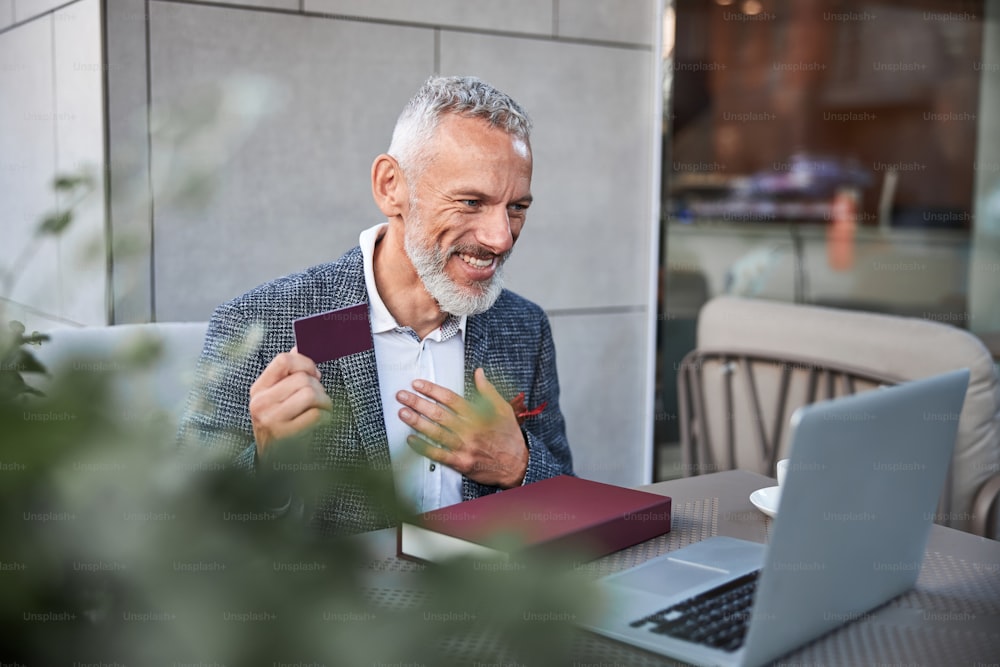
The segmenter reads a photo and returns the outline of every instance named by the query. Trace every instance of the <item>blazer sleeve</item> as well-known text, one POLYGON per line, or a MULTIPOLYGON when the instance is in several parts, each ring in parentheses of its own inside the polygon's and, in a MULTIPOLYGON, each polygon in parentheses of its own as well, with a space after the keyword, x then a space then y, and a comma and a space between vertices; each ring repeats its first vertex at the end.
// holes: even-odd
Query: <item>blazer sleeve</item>
POLYGON ((238 305, 231 302, 218 307, 210 320, 203 349, 199 360, 195 385, 189 395, 178 433, 178 443, 184 452, 220 460, 236 468, 254 471, 256 463, 256 447, 249 411, 249 391, 252 384, 265 368, 259 349, 265 327, 242 311, 238 305))
POLYGON ((528 408, 534 408, 546 403, 545 409, 538 415, 529 418, 521 425, 529 450, 529 458, 524 484, 559 475, 573 475, 571 454, 565 430, 565 423, 559 403, 559 384, 556 366, 556 356, 549 321, 543 313, 541 320, 538 352, 531 391, 526 394, 528 408))

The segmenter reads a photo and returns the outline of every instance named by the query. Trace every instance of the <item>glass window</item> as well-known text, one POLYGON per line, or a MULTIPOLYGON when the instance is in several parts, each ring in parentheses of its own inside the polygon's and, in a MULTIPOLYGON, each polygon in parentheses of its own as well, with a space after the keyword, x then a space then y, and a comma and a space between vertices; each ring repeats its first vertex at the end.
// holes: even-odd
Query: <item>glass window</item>
POLYGON ((993 346, 1000 323, 1000 226, 989 188, 997 186, 1000 157, 990 119, 1000 96, 998 46, 982 0, 903 0, 891 3, 854 0, 667 0, 664 25, 663 261, 657 442, 676 441, 676 364, 694 345, 696 312, 709 297, 725 293, 923 317, 970 328, 993 346))

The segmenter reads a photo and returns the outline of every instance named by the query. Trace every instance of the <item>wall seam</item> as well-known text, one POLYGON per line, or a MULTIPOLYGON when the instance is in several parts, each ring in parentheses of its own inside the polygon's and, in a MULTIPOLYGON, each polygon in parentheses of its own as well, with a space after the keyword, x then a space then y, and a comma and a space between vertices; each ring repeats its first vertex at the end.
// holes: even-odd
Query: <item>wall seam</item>
POLYGON ((59 314, 49 312, 40 308, 12 299, 4 297, 0 297, 0 302, 9 306, 13 306, 21 310, 26 314, 31 314, 46 319, 59 322, 76 327, 84 327, 85 323, 74 320, 59 314))
POLYGON ((108 45, 108 0, 100 0, 99 13, 102 68, 101 86, 103 142, 103 172, 102 176, 104 204, 105 254, 106 263, 105 270, 106 285, 105 290, 105 314, 106 324, 115 324, 116 313, 114 298, 114 252, 111 198, 111 175, 112 171, 111 154, 110 110, 110 65, 108 45))
MULTIPOLYGON (((51 73, 53 154, 53 177, 57 176, 60 170, 59 149, 59 113, 57 79, 57 54, 55 16, 54 12, 49 16, 50 26, 51 54, 51 73)), ((57 309, 61 316, 65 313, 63 287, 62 234, 56 236, 54 245, 56 254, 56 277, 57 309)), ((56 213, 61 212, 62 206, 62 201, 57 191, 53 191, 53 196, 56 213)))
POLYGON ((43 19, 48 16, 53 15, 57 12, 74 4, 83 0, 71 0, 63 4, 40 13, 36 15, 33 15, 26 19, 19 21, 16 20, 17 13, 16 10, 16 0, 12 0, 12 10, 15 21, 10 25, 0 29, 0 34, 10 31, 34 21, 43 19))
POLYGON ((656 468, 657 459, 656 454, 657 444, 655 436, 657 380, 657 368, 659 361, 658 334, 661 323, 658 311, 661 267, 666 261, 666 256, 660 254, 661 248, 665 248, 665 242, 661 238, 660 211, 663 158, 662 154, 663 93, 664 64, 662 56, 664 37, 663 32, 665 5, 660 1, 655 10, 652 61, 651 102, 653 107, 649 130, 652 149, 650 157, 649 172, 650 199, 649 224, 650 238, 648 260, 649 274, 647 286, 647 330, 645 394, 646 398, 643 440, 645 444, 644 477, 646 482, 652 482, 658 474, 656 468))
POLYGON ((605 315, 636 314, 643 314, 648 312, 648 307, 645 305, 622 305, 620 306, 602 306, 570 308, 557 308, 545 309, 546 314, 551 317, 576 316, 585 316, 592 315, 601 316, 605 315))
MULTIPOLYGON (((236 4, 225 2, 214 2, 199 0, 155 0, 158 2, 165 2, 173 4, 181 4, 195 6, 213 7, 236 11, 241 11, 246 10, 265 13, 292 15, 307 13, 304 6, 304 0, 299 0, 297 8, 289 8, 240 4, 236 4)), ((327 16, 321 12, 308 12, 310 15, 327 16)))
POLYGON ((244 10, 275 14, 294 15, 303 15, 307 17, 423 29, 433 29, 486 36, 503 37, 605 48, 612 48, 636 51, 653 51, 656 45, 581 37, 569 37, 540 33, 520 32, 512 30, 495 30, 484 28, 474 28, 465 26, 379 18, 313 11, 301 11, 270 7, 245 6, 214 2, 204 2, 196 0, 149 0, 164 4, 174 4, 201 7, 211 7, 235 10, 244 10))
POLYGON ((144 0, 144 9, 146 19, 144 23, 145 39, 146 122, 147 159, 148 219, 150 240, 149 245, 149 272, 150 284, 149 288, 150 322, 156 322, 156 273, 155 250, 155 196, 153 186, 153 151, 151 130, 152 100, 151 55, 151 9, 150 0, 144 0))

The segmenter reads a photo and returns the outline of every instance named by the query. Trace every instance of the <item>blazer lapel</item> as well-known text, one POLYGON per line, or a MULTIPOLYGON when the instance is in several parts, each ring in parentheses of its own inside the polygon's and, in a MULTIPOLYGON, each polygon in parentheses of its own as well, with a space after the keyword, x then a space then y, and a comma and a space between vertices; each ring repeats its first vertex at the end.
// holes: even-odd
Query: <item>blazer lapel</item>
POLYGON ((495 336, 498 326, 495 313, 491 311, 467 318, 465 338, 465 372, 464 395, 470 400, 477 396, 474 377, 475 368, 484 368, 487 378, 496 388, 499 393, 509 399, 520 389, 512 384, 512 380, 505 372, 505 362, 502 351, 493 350, 492 356, 490 350, 491 330, 495 336))
MULTIPOLYGON (((359 431, 360 445, 375 469, 390 470, 389 448, 385 429, 374 348, 366 351, 342 357, 330 363, 337 368, 352 412, 359 431)), ((335 298, 341 308, 361 303, 369 303, 365 282, 362 255, 359 248, 349 259, 344 269, 344 279, 333 286, 335 298)))
MULTIPOLYGON (((477 368, 486 367, 489 335, 488 326, 489 312, 483 314, 467 317, 466 324, 464 347, 465 378, 464 385, 464 395, 467 400, 474 400, 477 396, 478 392, 475 386, 474 372, 477 368)), ((480 496, 491 490, 463 476, 462 481, 462 492, 463 500, 469 500, 480 496)))
POLYGON ((467 317, 464 344, 464 361, 465 367, 464 394, 467 399, 475 398, 477 391, 475 387, 474 372, 476 368, 483 367, 487 361, 488 339, 487 314, 467 317))
POLYGON ((389 469, 390 463, 389 449, 385 427, 374 349, 369 350, 344 357, 338 360, 339 369, 349 403, 356 422, 361 440, 360 444, 375 469, 389 469))

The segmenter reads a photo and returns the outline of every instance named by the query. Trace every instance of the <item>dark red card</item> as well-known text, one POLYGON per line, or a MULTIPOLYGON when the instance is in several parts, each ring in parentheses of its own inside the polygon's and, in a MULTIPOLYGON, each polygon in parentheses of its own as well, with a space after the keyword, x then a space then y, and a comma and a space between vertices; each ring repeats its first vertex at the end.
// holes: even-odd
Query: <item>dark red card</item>
POLYGON ((294 320, 293 325, 298 352, 308 357, 318 364, 374 348, 369 319, 367 302, 294 320))

